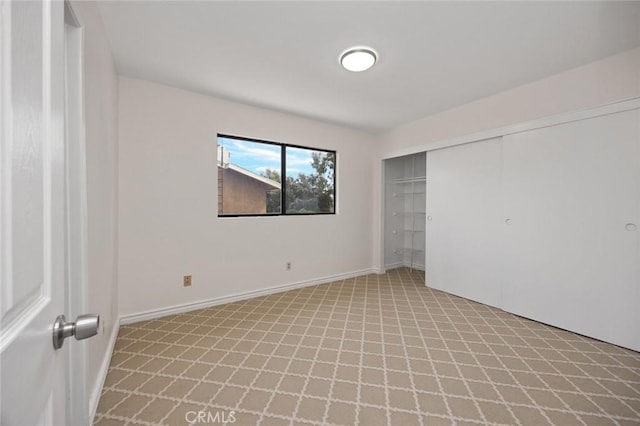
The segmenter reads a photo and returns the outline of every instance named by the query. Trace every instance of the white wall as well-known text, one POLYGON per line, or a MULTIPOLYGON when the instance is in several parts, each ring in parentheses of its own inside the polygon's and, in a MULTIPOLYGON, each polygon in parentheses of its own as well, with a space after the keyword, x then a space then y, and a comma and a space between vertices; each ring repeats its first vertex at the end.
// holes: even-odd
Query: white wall
POLYGON ((550 77, 475 101, 447 111, 399 126, 382 135, 383 145, 382 155, 386 157, 405 154, 427 149, 430 143, 532 120, 548 116, 595 107, 622 100, 640 96, 640 47, 550 77))
POLYGON ((74 1, 72 6, 79 18, 84 29, 85 77, 85 107, 88 210, 88 301, 87 312, 100 313, 104 331, 87 342, 87 389, 92 393, 99 391, 102 385, 101 381, 102 365, 110 356, 109 342, 118 316, 117 295, 117 160, 117 127, 117 75, 96 3, 74 1))
POLYGON ((121 77, 119 97, 119 280, 119 313, 124 316, 284 285, 369 270, 372 265, 372 194, 379 189, 372 182, 373 140, 364 133, 268 110, 243 105, 144 81, 121 77), (337 215, 303 217, 217 218, 216 133, 223 133, 326 149, 337 150, 337 215), (193 285, 188 288, 181 287, 184 274, 193 274, 193 285), (292 271, 285 271, 285 261, 292 261, 292 271))

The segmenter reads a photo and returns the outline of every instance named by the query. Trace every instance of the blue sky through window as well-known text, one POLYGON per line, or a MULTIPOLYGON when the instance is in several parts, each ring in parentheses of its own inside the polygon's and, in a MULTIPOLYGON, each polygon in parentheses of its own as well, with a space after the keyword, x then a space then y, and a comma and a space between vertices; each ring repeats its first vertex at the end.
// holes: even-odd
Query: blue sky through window
MULTIPOLYGON (((281 166, 280 162, 281 158, 281 147, 277 145, 218 137, 218 144, 224 147, 224 149, 230 153, 230 163, 237 165, 243 168, 258 174, 262 174, 267 169, 275 170, 280 173, 281 166)), ((315 170, 311 167, 312 159, 311 154, 312 150, 288 147, 286 151, 287 153, 287 176, 295 176, 301 173, 310 174, 315 170)))

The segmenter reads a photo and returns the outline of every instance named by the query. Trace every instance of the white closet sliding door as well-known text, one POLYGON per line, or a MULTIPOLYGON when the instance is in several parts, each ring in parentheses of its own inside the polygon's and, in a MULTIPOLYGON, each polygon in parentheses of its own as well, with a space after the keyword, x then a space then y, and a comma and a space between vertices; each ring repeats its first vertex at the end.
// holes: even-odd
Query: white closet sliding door
POLYGON ((504 270, 503 308, 517 314, 640 351, 640 232, 637 228, 640 224, 640 111, 633 110, 525 132, 504 137, 503 152, 504 159, 503 180, 504 219, 509 219, 509 224, 504 226, 504 270))
POLYGON ((427 152, 426 281, 428 286, 494 306, 501 307, 501 264, 502 260, 501 235, 503 230, 501 197, 502 139, 498 138, 427 152))

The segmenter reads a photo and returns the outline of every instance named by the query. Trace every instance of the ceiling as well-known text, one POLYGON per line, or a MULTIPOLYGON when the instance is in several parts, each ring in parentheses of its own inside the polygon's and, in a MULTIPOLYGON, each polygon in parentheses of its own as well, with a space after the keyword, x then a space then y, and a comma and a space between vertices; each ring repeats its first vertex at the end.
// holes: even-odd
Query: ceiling
POLYGON ((319 2, 305 1, 291 2, 113 1, 99 4, 119 74, 156 82, 219 97, 373 132, 378 132, 626 50, 640 46, 640 2, 319 2), (379 62, 367 72, 353 73, 340 68, 338 56, 353 45, 369 45, 379 52, 379 62))

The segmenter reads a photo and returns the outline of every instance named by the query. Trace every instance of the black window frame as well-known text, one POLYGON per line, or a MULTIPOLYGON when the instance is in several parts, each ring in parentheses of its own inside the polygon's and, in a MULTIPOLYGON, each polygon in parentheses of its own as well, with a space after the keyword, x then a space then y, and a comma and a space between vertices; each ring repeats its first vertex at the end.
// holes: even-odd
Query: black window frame
POLYGON ((337 151, 333 150, 312 147, 286 143, 277 142, 259 139, 226 134, 222 133, 217 133, 217 139, 222 138, 273 145, 281 147, 281 167, 280 171, 281 179, 281 188, 280 195, 281 209, 280 213, 266 213, 244 214, 224 214, 218 211, 217 218, 251 217, 269 217, 292 216, 301 216, 336 215, 337 205, 337 151), (286 200, 286 148, 288 147, 323 152, 333 154, 334 163, 333 178, 333 212, 296 213, 287 213, 286 200))

